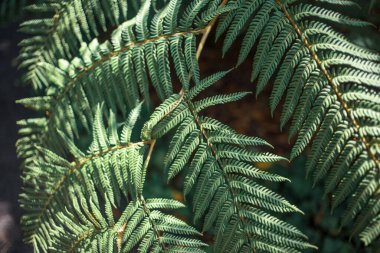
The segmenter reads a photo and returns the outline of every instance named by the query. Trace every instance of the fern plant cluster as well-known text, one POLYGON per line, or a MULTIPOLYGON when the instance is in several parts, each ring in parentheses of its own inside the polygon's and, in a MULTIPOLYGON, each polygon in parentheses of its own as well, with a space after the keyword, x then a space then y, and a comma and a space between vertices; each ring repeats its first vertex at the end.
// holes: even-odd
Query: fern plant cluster
POLYGON ((310 151, 306 169, 315 183, 321 179, 325 184, 325 195, 331 196, 333 209, 339 205, 346 206, 346 211, 341 220, 341 225, 368 245, 380 235, 379 168, 380 138, 380 53, 355 44, 338 31, 343 27, 372 27, 370 23, 334 11, 332 7, 357 6, 353 1, 253 0, 147 0, 142 1, 86 0, 44 0, 26 7, 38 17, 22 23, 20 30, 31 35, 20 43, 20 68, 24 70, 23 81, 32 87, 37 96, 22 99, 17 102, 38 112, 39 117, 18 121, 21 136, 16 145, 18 155, 23 161, 23 192, 19 197, 24 213, 22 220, 26 242, 33 245, 35 252, 203 252, 301 252, 315 248, 301 230, 278 218, 277 213, 303 213, 281 195, 267 188, 267 184, 289 181, 285 178, 257 168, 256 163, 270 163, 288 159, 260 150, 273 147, 261 138, 242 135, 227 125, 207 115, 205 109, 236 101, 252 94, 248 92, 206 95, 205 90, 247 61, 253 62, 251 78, 257 96, 268 86, 272 87, 269 104, 272 113, 281 106, 281 129, 288 125, 289 138, 296 137, 289 159, 299 156, 310 143, 310 151), (150 159, 163 138, 170 138, 162 168, 168 181, 180 178, 186 203, 158 197, 144 198, 145 180, 151 171, 150 159), (232 46, 239 46, 238 58, 232 69, 204 77, 199 66, 199 59, 207 39, 213 36, 222 42, 222 55, 226 54, 232 46), (172 210, 186 206, 191 208, 194 219, 187 223, 176 217, 172 210), (202 235, 207 232, 214 239, 207 244, 202 235))

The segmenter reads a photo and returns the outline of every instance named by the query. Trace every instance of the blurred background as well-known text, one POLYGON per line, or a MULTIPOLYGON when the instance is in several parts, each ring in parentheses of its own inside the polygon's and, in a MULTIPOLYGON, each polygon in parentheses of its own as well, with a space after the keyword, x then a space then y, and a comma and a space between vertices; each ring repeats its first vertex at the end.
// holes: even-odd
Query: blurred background
MULTIPOLYGON (((17 99, 33 95, 30 89, 20 84, 20 77, 21 73, 17 71, 17 57, 19 48, 17 44, 26 36, 17 32, 19 23, 26 15, 16 8, 12 12, 8 12, 7 18, 0 19, 0 110, 2 117, 0 125, 0 253, 10 252, 17 253, 32 252, 31 248, 23 244, 19 222, 21 214, 17 199, 21 189, 21 176, 20 162, 15 155, 15 143, 17 139, 17 130, 16 121, 30 116, 33 113, 14 103, 17 99)), ((266 185, 282 194, 294 204, 304 211, 305 215, 289 215, 282 217, 302 230, 309 236, 311 243, 319 247, 318 252, 328 253, 343 252, 364 252, 373 253, 380 252, 379 244, 366 249, 356 240, 351 240, 344 229, 340 229, 338 219, 343 207, 332 214, 330 210, 329 195, 322 199, 323 191, 323 185, 316 185, 313 189, 311 180, 305 179, 305 171, 304 167, 307 153, 291 163, 273 164, 258 164, 259 168, 289 177, 293 183, 266 185)), ((235 128, 238 132, 263 138, 270 142, 275 148, 274 153, 287 157, 292 144, 292 140, 288 141, 285 128, 282 133, 279 128, 279 110, 271 117, 268 105, 270 90, 266 90, 257 100, 253 94, 241 101, 223 106, 223 110, 217 107, 207 111, 208 115, 216 118, 235 128)), ((183 197, 181 193, 181 177, 176 178, 168 188, 163 176, 162 162, 165 152, 165 144, 162 149, 157 149, 152 159, 152 165, 146 186, 146 195, 157 197, 171 197, 183 201, 183 197)), ((231 68, 236 56, 232 53, 237 51, 232 48, 224 61, 221 61, 220 44, 214 44, 210 37, 200 60, 200 68, 203 76, 231 68)), ((251 62, 247 61, 239 70, 231 73, 214 87, 208 90, 208 95, 217 91, 230 92, 246 90, 253 91, 255 85, 249 82, 251 66, 251 62)), ((359 0, 359 7, 346 12, 372 22, 379 31, 380 19, 380 1, 366 0, 359 0)), ((380 51, 380 32, 376 34, 364 29, 356 29, 348 31, 342 28, 341 32, 348 34, 350 38, 359 44, 380 51)), ((183 210, 178 216, 191 222, 190 210, 183 210)), ((212 240, 211 236, 206 235, 206 240, 212 240)), ((1 2, 5 0, 0 0, 0 14, 1 12, 1 2)))

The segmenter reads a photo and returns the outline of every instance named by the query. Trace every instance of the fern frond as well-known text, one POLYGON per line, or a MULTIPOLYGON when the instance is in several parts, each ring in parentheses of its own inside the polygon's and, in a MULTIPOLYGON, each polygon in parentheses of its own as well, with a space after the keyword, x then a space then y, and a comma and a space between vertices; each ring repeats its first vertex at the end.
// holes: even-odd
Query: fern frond
POLYGON ((172 139, 165 161, 168 172, 168 179, 171 179, 187 167, 188 168, 184 183, 185 193, 194 192, 193 207, 195 214, 195 221, 202 221, 204 231, 208 231, 215 224, 215 250, 219 252, 251 252, 255 250, 265 251, 269 248, 275 249, 279 252, 298 251, 313 247, 305 241, 306 237, 296 228, 272 216, 269 212, 302 212, 281 196, 255 182, 255 179, 282 181, 287 179, 258 170, 253 163, 260 162, 276 162, 284 159, 273 154, 253 151, 258 146, 271 146, 266 142, 258 138, 250 137, 238 134, 230 128, 215 120, 199 116, 200 112, 210 106, 240 99, 248 93, 239 93, 210 97, 195 101, 194 100, 199 93, 225 74, 223 72, 202 80, 186 93, 174 95, 166 100, 155 110, 142 130, 143 139, 160 138, 173 128, 177 129, 172 139))
MULTIPOLYGON (((225 32, 224 54, 241 33, 245 33, 242 43, 237 66, 244 61, 255 44, 257 48, 253 61, 252 81, 257 81, 256 91, 257 95, 266 87, 273 77, 274 83, 270 100, 270 105, 272 113, 284 97, 281 118, 281 128, 290 121, 290 138, 299 133, 291 153, 291 160, 297 156, 312 142, 310 156, 307 162, 307 172, 313 174, 314 183, 325 177, 325 194, 332 193, 334 207, 347 198, 348 207, 342 221, 342 226, 354 221, 352 235, 364 232, 360 236, 367 245, 375 238, 376 228, 365 228, 378 215, 378 211, 374 212, 372 206, 376 203, 379 181, 375 175, 380 168, 379 152, 375 145, 380 141, 379 129, 380 97, 378 93, 380 77, 379 67, 380 57, 378 53, 360 47, 352 43, 343 35, 336 32, 330 24, 361 26, 371 26, 367 22, 347 17, 340 13, 312 4, 306 4, 299 0, 289 1, 239 1, 239 7, 227 14, 219 23, 218 36, 225 32)), ((323 1, 336 5, 354 5, 352 1, 323 1)))
POLYGON ((24 177, 24 192, 20 197, 21 206, 26 212, 22 219, 22 224, 26 234, 26 241, 35 246, 35 250, 62 252, 87 252, 91 250, 102 252, 124 252, 138 246, 140 252, 153 252, 165 249, 174 251, 185 248, 190 251, 200 252, 204 244, 198 240, 189 238, 189 236, 199 234, 196 230, 173 216, 162 213, 159 209, 170 209, 183 207, 183 204, 173 200, 153 199, 144 200, 142 193, 146 173, 143 164, 149 142, 131 142, 131 134, 140 110, 140 106, 136 107, 130 114, 127 121, 119 132, 116 121, 109 120, 107 129, 103 123, 102 108, 98 106, 92 128, 93 138, 87 152, 83 153, 63 132, 58 132, 75 160, 71 162, 49 150, 45 148, 38 148, 43 159, 36 161, 34 165, 26 167, 24 177), (121 212, 120 218, 114 213, 121 212))

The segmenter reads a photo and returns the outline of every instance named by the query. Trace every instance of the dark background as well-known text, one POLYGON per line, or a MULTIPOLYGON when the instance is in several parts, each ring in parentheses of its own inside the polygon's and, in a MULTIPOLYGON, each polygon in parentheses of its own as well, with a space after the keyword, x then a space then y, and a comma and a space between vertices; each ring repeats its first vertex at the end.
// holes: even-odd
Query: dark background
POLYGON ((13 23, 6 26, 0 27, 0 113, 2 116, 0 122, 0 253, 6 252, 7 245, 15 245, 12 249, 7 251, 18 253, 31 252, 31 249, 22 243, 19 222, 21 211, 18 204, 18 195, 21 189, 21 184, 20 173, 21 175, 20 162, 16 157, 15 148, 15 143, 17 139, 17 130, 16 121, 30 116, 30 111, 28 111, 21 106, 15 104, 15 100, 25 97, 30 96, 29 87, 20 86, 20 74, 17 70, 17 57, 19 48, 17 45, 24 35, 17 32, 18 27, 18 23, 13 23), (4 245, 2 251, 1 241, 4 245))
MULTIPOLYGON (((15 143, 17 139, 17 130, 16 121, 31 116, 31 112, 15 104, 15 100, 32 95, 29 87, 20 85, 20 78, 21 74, 17 69, 18 42, 25 36, 17 32, 18 26, 17 21, 0 27, 0 111, 2 116, 0 126, 0 253, 7 252, 21 253, 31 252, 31 248, 22 243, 19 222, 21 211, 18 205, 18 195, 21 190, 21 176, 20 162, 15 155, 15 143)), ((305 173, 304 168, 305 158, 303 156, 290 164, 279 164, 262 168, 267 169, 292 179, 292 183, 271 185, 267 186, 275 189, 304 211, 305 215, 290 215, 283 218, 297 226, 310 237, 310 242, 321 248, 317 252, 329 253, 342 252, 379 252, 377 245, 364 251, 363 246, 357 241, 348 242, 346 231, 339 231, 338 215, 342 210, 337 210, 334 214, 330 213, 328 198, 322 199, 322 184, 312 188, 310 180, 305 180, 305 173)), ((210 115, 230 125, 239 132, 264 138, 276 147, 274 153, 288 157, 291 146, 288 141, 287 135, 279 130, 279 111, 271 118, 268 106, 268 97, 270 90, 266 89, 261 97, 257 99, 252 95, 239 102, 223 106, 222 111, 219 107, 206 112, 210 115)), ((220 52, 220 43, 215 45, 212 38, 210 38, 200 60, 202 76, 206 76, 217 71, 224 70, 231 68, 236 56, 237 48, 232 48, 225 61, 221 61, 220 52)), ((208 93, 232 92, 246 90, 254 91, 254 85, 249 82, 251 64, 248 60, 239 70, 231 73, 213 88, 208 93)), ((161 159, 164 150, 158 150, 153 160, 156 168, 150 176, 147 185, 155 185, 147 189, 147 194, 159 192, 161 196, 173 197, 182 201, 178 185, 174 182, 169 189, 159 177, 162 172, 160 167, 161 159)), ((380 46, 378 34, 372 34, 366 31, 359 29, 350 32, 349 36, 360 43, 378 50, 380 46)), ((380 9, 376 6, 368 13, 368 5, 369 1, 363 0, 364 4, 359 15, 376 23, 379 30, 380 9)), ((184 212, 183 218, 188 219, 188 212, 184 212)))

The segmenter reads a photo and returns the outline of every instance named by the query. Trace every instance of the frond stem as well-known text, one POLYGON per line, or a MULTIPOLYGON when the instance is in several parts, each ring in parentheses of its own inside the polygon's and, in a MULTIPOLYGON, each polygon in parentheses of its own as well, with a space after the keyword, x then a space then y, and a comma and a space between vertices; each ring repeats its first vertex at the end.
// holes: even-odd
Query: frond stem
POLYGON ((150 147, 148 152, 147 157, 145 160, 143 168, 143 169, 146 173, 147 168, 148 168, 151 157, 156 143, 156 139, 154 139, 149 142, 150 143, 150 147))
POLYGON ((151 145, 152 143, 152 141, 143 141, 139 142, 131 143, 127 145, 120 145, 107 149, 107 150, 96 153, 79 161, 75 161, 76 165, 72 168, 74 170, 79 169, 81 166, 82 168, 84 164, 94 159, 95 158, 103 156, 107 154, 108 153, 119 150, 139 146, 147 145, 151 145))
MULTIPOLYGON (((215 16, 212 21, 208 24, 204 30, 201 40, 200 40, 198 48, 196 54, 196 58, 199 60, 201 54, 206 42, 209 35, 218 18, 218 16, 215 16)), ((228 1, 229 0, 223 0, 219 6, 219 8, 220 8, 226 5, 228 1)))
POLYGON ((157 229, 157 225, 155 221, 152 219, 150 210, 149 209, 146 204, 146 202, 143 196, 139 196, 139 201, 142 206, 146 216, 147 216, 152 227, 152 229, 156 236, 156 238, 162 250, 162 252, 166 252, 167 251, 167 247, 165 245, 161 240, 161 234, 159 230, 157 229))
MULTIPOLYGON (((84 233, 76 240, 72 243, 70 247, 67 251, 69 253, 74 252, 74 251, 79 244, 84 240, 94 234, 95 230, 94 229, 90 229, 88 230, 84 233)), ((98 230, 97 232, 99 232, 98 230)))

